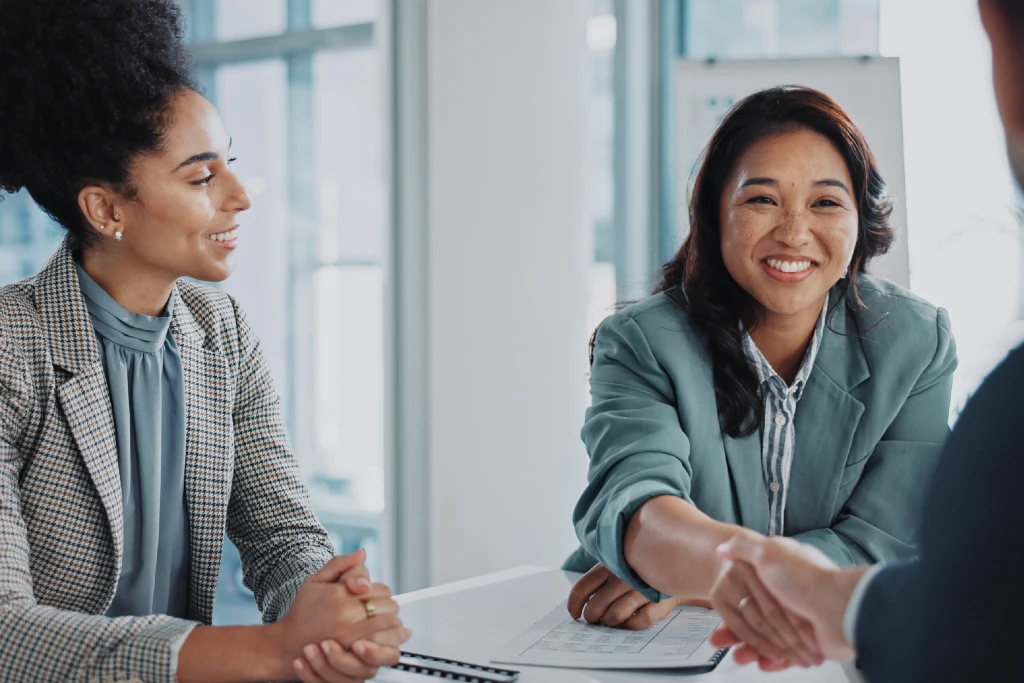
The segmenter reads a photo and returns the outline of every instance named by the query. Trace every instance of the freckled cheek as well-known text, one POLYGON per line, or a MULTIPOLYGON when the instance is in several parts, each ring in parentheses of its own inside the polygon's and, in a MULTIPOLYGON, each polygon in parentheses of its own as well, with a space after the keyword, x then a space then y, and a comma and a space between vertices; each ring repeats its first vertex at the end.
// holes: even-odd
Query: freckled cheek
POLYGON ((758 243, 770 231, 772 226, 758 216, 743 212, 724 213, 722 224, 722 243, 723 257, 734 262, 751 257, 758 243))

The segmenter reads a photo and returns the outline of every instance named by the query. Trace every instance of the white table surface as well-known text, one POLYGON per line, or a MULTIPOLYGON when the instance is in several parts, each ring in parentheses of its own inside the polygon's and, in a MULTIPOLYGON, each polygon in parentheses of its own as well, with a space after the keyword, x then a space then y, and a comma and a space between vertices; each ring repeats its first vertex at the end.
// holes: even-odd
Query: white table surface
MULTIPOLYGON (((505 646, 567 597, 570 588, 577 574, 538 567, 526 566, 396 596, 402 620, 413 632, 412 639, 402 648, 411 652, 485 664, 505 646)), ((798 668, 770 674, 759 671, 755 666, 736 667, 730 656, 712 674, 688 675, 672 672, 601 671, 501 665, 496 666, 521 670, 520 683, 551 683, 556 681, 570 683, 619 683, 662 680, 673 677, 696 681, 727 681, 731 683, 751 683, 765 681, 771 683, 862 683, 862 679, 851 665, 827 663, 820 667, 809 669, 798 668)))

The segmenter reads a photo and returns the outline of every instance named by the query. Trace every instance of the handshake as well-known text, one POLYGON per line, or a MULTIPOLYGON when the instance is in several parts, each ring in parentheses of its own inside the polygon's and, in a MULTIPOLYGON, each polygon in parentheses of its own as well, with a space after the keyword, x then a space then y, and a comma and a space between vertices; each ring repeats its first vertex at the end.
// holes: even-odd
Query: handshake
POLYGON ((743 531, 716 549, 723 560, 722 569, 709 595, 711 606, 723 617, 723 624, 712 634, 711 643, 717 647, 738 646, 735 652, 736 662, 743 664, 757 662, 764 671, 776 671, 795 666, 816 666, 826 659, 849 661, 854 657, 851 630, 845 623, 851 597, 869 567, 842 569, 814 547, 780 536, 765 537, 754 532, 743 531))
POLYGON ((795 666, 818 666, 826 659, 849 661, 854 657, 853 645, 844 624, 853 593, 870 567, 840 568, 817 548, 780 536, 766 536, 741 528, 728 540, 718 546, 715 560, 693 568, 698 573, 709 572, 695 583, 704 585, 701 596, 679 597, 654 603, 601 564, 597 564, 574 584, 566 604, 571 617, 606 626, 642 630, 666 617, 677 604, 688 603, 714 608, 724 620, 710 638, 715 647, 736 647, 735 658, 741 665, 756 662, 766 671, 776 671, 795 666))

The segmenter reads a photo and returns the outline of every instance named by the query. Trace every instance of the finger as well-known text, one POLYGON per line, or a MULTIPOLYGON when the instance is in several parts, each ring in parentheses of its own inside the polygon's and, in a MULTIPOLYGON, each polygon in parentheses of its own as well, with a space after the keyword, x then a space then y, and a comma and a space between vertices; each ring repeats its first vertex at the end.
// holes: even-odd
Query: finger
POLYGON ((310 579, 322 582, 336 582, 340 576, 350 569, 359 565, 365 561, 365 551, 359 550, 348 555, 339 555, 334 557, 318 571, 311 575, 310 579))
POLYGON ((378 583, 374 583, 370 585, 370 590, 359 597, 362 601, 371 600, 378 601, 390 599, 392 596, 392 591, 386 584, 378 583))
POLYGON ((791 668, 797 665, 796 661, 784 658, 783 660, 775 661, 763 657, 758 660, 758 665, 761 670, 767 672, 776 672, 791 668))
POLYGON ((336 610, 343 623, 350 623, 376 616, 381 616, 387 614, 397 614, 399 607, 392 597, 390 589, 382 584, 373 584, 370 591, 360 596, 352 596, 343 585, 336 584, 337 594, 331 596, 333 600, 333 607, 326 608, 336 610))
POLYGON ((821 664, 824 660, 823 654, 814 634, 813 626, 801 617, 790 612, 784 610, 785 615, 801 644, 800 650, 806 653, 810 659, 812 665, 816 665, 821 664))
POLYGON ((335 636, 334 640, 340 643, 347 651, 355 641, 367 639, 373 633, 402 627, 400 619, 394 615, 379 615, 373 618, 366 618, 345 626, 341 633, 335 636))
POLYGON ((581 618, 585 606, 589 600, 604 584, 611 574, 602 564, 597 564, 587 572, 575 583, 570 592, 567 602, 567 609, 575 621, 581 618))
POLYGON ((648 628, 666 617, 671 611, 677 603, 673 600, 669 599, 658 603, 649 602, 628 619, 625 623, 625 627, 631 630, 642 630, 648 628))
POLYGON ((346 649, 350 648, 352 643, 359 637, 380 631, 402 626, 401 622, 398 617, 399 605, 391 598, 370 599, 364 596, 357 598, 348 596, 346 600, 340 601, 334 609, 336 614, 336 627, 342 632, 347 634, 346 638, 341 641, 346 649))
POLYGON ((714 647, 719 648, 732 647, 741 644, 742 641, 726 626, 720 626, 713 631, 710 637, 710 642, 714 647))
POLYGON ((799 641, 800 645, 796 650, 802 652, 809 658, 811 665, 818 665, 824 662, 823 654, 815 636, 812 625, 801 617, 780 607, 784 617, 789 624, 795 636, 799 641))
POLYGON ((687 598, 679 600, 678 604, 683 604, 692 605, 705 608, 712 609, 713 607, 712 603, 708 600, 699 598, 687 598))
POLYGON ((367 639, 379 645, 390 647, 399 647, 411 639, 412 633, 408 628, 398 628, 385 631, 381 631, 371 634, 367 639))
POLYGON ((752 599, 750 604, 743 611, 753 627, 780 649, 793 652, 801 663, 811 666, 818 654, 808 649, 802 639, 793 626, 788 614, 764 588, 751 566, 742 562, 733 563, 733 571, 737 573, 746 586, 752 599), (758 615, 764 621, 758 621, 758 615), (756 606, 756 610, 750 609, 756 606))
POLYGON ((298 658, 293 661, 293 669, 299 679, 302 683, 329 683, 315 671, 309 661, 305 658, 298 658))
POLYGON ((637 591, 629 590, 609 605, 601 619, 601 623, 610 627, 618 627, 632 617, 644 606, 650 604, 648 600, 637 591))
POLYGON ((745 607, 743 612, 738 611, 734 605, 738 604, 739 598, 731 599, 719 606, 718 611, 728 627, 740 641, 752 647, 763 656, 773 659, 780 659, 783 655, 782 651, 765 638, 747 622, 747 618, 757 607, 753 604, 749 604, 745 607))
MULTIPOLYGON (((588 623, 595 624, 601 623, 611 605, 634 590, 630 586, 613 575, 588 601, 583 612, 583 617, 588 623)), ((640 597, 646 602, 646 598, 640 597)))
POLYGON ((812 651, 818 659, 823 661, 824 657, 823 651, 815 633, 813 625, 808 621, 797 615, 789 613, 789 616, 801 638, 811 652, 812 651))
POLYGON ((338 581, 344 583, 348 590, 354 595, 360 595, 367 592, 371 589, 372 584, 370 580, 369 572, 365 565, 361 564, 344 572, 338 581))
POLYGON ((744 644, 742 644, 733 651, 733 655, 736 662, 741 665, 745 665, 758 662, 764 658, 753 648, 744 644))
POLYGON ((760 637, 771 644, 775 649, 781 653, 786 652, 788 649, 784 641, 776 635, 768 625, 766 620, 756 602, 754 602, 751 598, 741 610, 737 605, 736 611, 745 621, 747 626, 757 633, 760 637))
POLYGON ((733 651, 733 656, 737 664, 742 666, 755 663, 764 671, 780 671, 795 666, 791 660, 785 658, 778 661, 768 659, 758 654, 756 650, 746 645, 742 645, 733 651))
POLYGON ((393 666, 399 663, 400 656, 400 652, 397 647, 386 647, 368 640, 361 640, 353 644, 352 653, 357 657, 365 664, 372 667, 389 666, 393 666))
POLYGON ((363 604, 364 618, 371 618, 369 609, 367 605, 373 604, 372 612, 373 618, 391 615, 397 615, 400 608, 396 601, 391 598, 369 598, 361 597, 360 600, 363 604))
POLYGON ((342 677, 346 680, 355 679, 360 681, 370 679, 377 675, 377 667, 363 662, 360 657, 342 648, 335 640, 324 640, 319 647, 309 645, 303 652, 311 648, 320 652, 320 656, 313 660, 308 654, 306 658, 318 674, 330 683, 342 677))

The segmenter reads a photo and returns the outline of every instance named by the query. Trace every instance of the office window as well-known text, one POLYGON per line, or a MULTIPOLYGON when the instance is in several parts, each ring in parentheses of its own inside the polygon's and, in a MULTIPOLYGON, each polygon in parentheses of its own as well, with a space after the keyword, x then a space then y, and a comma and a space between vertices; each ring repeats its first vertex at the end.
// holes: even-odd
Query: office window
MULTIPOLYGON (((379 12, 379 0, 290 2, 262 0, 248 12, 266 15, 229 28, 216 25, 220 20, 234 22, 240 0, 218 0, 215 13, 199 0, 190 5, 197 66, 210 98, 218 107, 233 138, 236 168, 252 197, 253 207, 242 220, 238 272, 222 286, 239 300, 260 338, 280 393, 292 443, 315 508, 342 553, 366 546, 370 573, 380 577, 379 530, 384 503, 384 260, 386 252, 385 117, 382 66, 372 31, 379 12), (309 34, 309 49, 299 52, 283 48, 287 31, 309 34)), ((237 551, 227 546, 214 619, 220 623, 254 621, 258 616, 241 582, 237 551)))
POLYGON ((313 0, 311 8, 313 28, 326 28, 338 26, 373 22, 378 19, 380 9, 378 0, 313 0))
POLYGON ((0 201, 0 284, 9 284, 34 275, 58 246, 65 232, 36 206, 26 190, 6 197, 0 201))
POLYGON ((684 3, 682 48, 687 56, 698 58, 747 58, 812 57, 832 55, 865 55, 878 53, 879 27, 879 0, 688 0, 684 3))
MULTIPOLYGON (((288 13, 287 0, 204 0, 205 4, 213 6, 215 19, 213 25, 217 41, 224 42, 280 34, 287 29, 288 13)), ((210 11, 200 7, 200 11, 210 11)))

